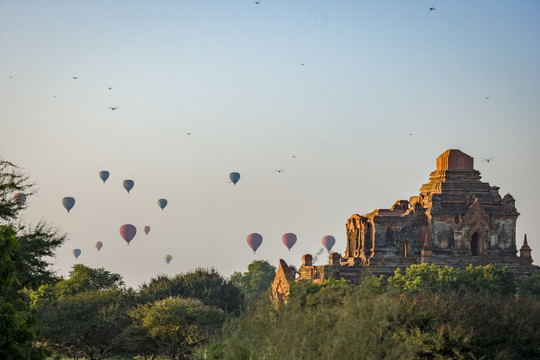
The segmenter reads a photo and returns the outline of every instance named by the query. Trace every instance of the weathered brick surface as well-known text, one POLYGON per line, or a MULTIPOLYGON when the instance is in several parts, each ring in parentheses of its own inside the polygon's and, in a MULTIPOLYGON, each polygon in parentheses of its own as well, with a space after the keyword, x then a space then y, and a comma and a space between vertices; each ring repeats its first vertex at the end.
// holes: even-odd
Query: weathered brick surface
MULTIPOLYGON (((540 267, 532 265, 531 249, 525 240, 518 257, 516 242, 516 222, 519 214, 515 207, 515 200, 510 194, 500 197, 499 188, 481 180, 480 172, 474 169, 474 159, 460 150, 452 149, 441 154, 437 160, 437 170, 430 173, 430 182, 421 186, 419 196, 411 196, 409 200, 399 200, 389 209, 377 209, 365 215, 354 214, 346 222, 347 244, 343 258, 336 253, 330 255, 330 265, 312 265, 310 254, 307 263, 305 255, 297 280, 308 280, 319 282, 329 278, 344 278, 358 284, 367 272, 391 276, 397 268, 405 268, 413 264, 427 263, 437 265, 464 268, 470 264, 474 266, 492 264, 496 266, 507 266, 521 277, 540 272, 540 267)), ((285 271, 277 271, 276 286, 291 278, 285 271)), ((281 259, 280 268, 288 268, 287 264, 281 259)), ((275 293, 279 293, 279 289, 273 287, 275 293)))

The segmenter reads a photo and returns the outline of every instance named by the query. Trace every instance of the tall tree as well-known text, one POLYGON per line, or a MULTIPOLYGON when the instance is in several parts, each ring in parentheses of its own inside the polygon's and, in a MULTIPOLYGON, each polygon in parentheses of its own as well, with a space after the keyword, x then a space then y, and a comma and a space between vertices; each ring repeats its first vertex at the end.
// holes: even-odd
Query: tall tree
POLYGON ((266 260, 256 260, 248 265, 248 271, 244 273, 238 272, 234 272, 231 278, 231 283, 241 289, 244 295, 246 304, 252 303, 258 299, 267 292, 274 279, 276 272, 276 267, 272 265, 266 260))
POLYGON ((19 244, 12 256, 15 265, 15 269, 20 286, 35 290, 41 284, 53 281, 54 275, 50 267, 55 250, 64 243, 67 236, 43 221, 33 226, 18 222, 19 213, 26 208, 28 201, 21 201, 15 194, 23 193, 25 199, 29 199, 35 192, 35 184, 29 181, 29 176, 17 166, 5 160, 0 160, 0 221, 6 225, 11 225, 16 232, 16 238, 19 244))
POLYGON ((46 353, 40 349, 33 347, 34 331, 33 333, 32 328, 35 323, 35 319, 28 311, 27 305, 20 297, 17 291, 18 285, 15 268, 15 264, 12 258, 19 246, 15 236, 15 231, 9 226, 0 225, 0 359, 40 359, 45 357, 46 353))
POLYGON ((31 358, 38 359, 45 356, 44 350, 33 345, 35 317, 30 314, 28 306, 20 297, 22 288, 35 288, 40 284, 53 278, 49 260, 54 254, 54 250, 64 242, 65 236, 58 233, 43 222, 33 227, 27 227, 17 223, 20 211, 26 208, 27 200, 34 192, 34 184, 29 181, 29 176, 15 165, 7 161, 0 160, 0 259, 0 330, 0 351, 4 352, 0 358, 13 359, 26 359, 31 358))

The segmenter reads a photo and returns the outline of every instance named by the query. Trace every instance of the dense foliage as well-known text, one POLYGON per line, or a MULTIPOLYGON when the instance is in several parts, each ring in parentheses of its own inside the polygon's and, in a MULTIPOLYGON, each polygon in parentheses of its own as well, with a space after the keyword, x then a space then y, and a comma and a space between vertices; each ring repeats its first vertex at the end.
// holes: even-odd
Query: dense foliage
POLYGON ((19 246, 15 236, 15 232, 11 227, 0 225, 0 358, 5 359, 41 358, 39 350, 33 348, 32 343, 34 336, 32 329, 35 319, 28 313, 26 305, 22 300, 16 291, 18 284, 15 269, 15 263, 12 258, 19 246))
POLYGON ((248 271, 243 273, 239 272, 235 272, 231 277, 231 283, 241 290, 244 296, 244 300, 246 304, 251 304, 263 296, 267 294, 271 284, 274 279, 276 272, 276 267, 264 260, 256 260, 248 265, 248 271))
POLYGON ((255 308, 247 309, 239 318, 228 320, 220 339, 209 347, 206 354, 209 359, 441 359, 540 359, 540 302, 532 296, 516 296, 512 274, 506 269, 497 269, 493 267, 472 267, 462 270, 425 265, 409 267, 403 275, 399 270, 385 283, 382 278, 367 277, 360 286, 354 286, 347 281, 328 280, 321 284, 305 282, 294 283, 286 304, 275 307, 265 298, 255 308))
POLYGON ((189 358, 196 349, 207 344, 212 336, 220 329, 225 318, 225 314, 222 310, 215 307, 205 305, 201 300, 189 298, 180 298, 176 297, 145 304, 130 311, 130 315, 134 320, 134 330, 140 330, 138 336, 145 335, 154 341, 156 347, 155 352, 167 355, 170 359, 180 359, 189 358))
POLYGON ((43 222, 33 226, 21 224, 18 220, 20 211, 26 208, 27 200, 33 193, 34 184, 29 181, 29 177, 15 165, 0 159, 0 359, 41 359, 49 354, 45 349, 34 344, 35 333, 34 328, 36 320, 29 308, 24 293, 41 285, 54 280, 54 276, 50 268, 50 262, 56 248, 64 242, 65 236, 43 222))
POLYGON ((164 299, 170 297, 179 297, 200 299, 204 304, 217 307, 230 313, 239 313, 242 303, 242 295, 240 290, 229 281, 225 279, 214 269, 207 269, 199 268, 190 272, 179 274, 171 278, 165 275, 161 275, 154 278, 147 284, 143 284, 140 289, 141 296, 145 296, 149 299, 164 299))

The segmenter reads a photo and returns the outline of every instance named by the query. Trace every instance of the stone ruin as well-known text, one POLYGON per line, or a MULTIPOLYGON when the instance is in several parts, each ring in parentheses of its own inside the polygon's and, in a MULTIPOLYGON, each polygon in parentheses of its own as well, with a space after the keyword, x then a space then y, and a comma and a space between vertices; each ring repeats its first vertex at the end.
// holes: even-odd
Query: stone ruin
POLYGON ((423 263, 460 268, 492 264, 498 267, 507 266, 521 278, 540 271, 540 267, 532 265, 531 249, 527 243, 526 235, 518 257, 516 243, 516 220, 520 215, 515 206, 515 200, 510 193, 501 198, 498 187, 481 181, 480 172, 474 169, 474 159, 460 150, 451 149, 446 151, 437 158, 437 169, 430 174, 430 182, 420 187, 420 194, 407 200, 399 200, 389 209, 377 209, 364 215, 353 214, 346 222, 347 244, 344 255, 334 252, 329 255, 329 265, 312 265, 312 255, 304 254, 299 272, 281 260, 272 288, 273 298, 278 301, 285 301, 292 281, 307 280, 320 283, 329 278, 349 280, 357 285, 367 272, 377 275, 392 276, 397 268, 405 269, 411 265, 423 263))

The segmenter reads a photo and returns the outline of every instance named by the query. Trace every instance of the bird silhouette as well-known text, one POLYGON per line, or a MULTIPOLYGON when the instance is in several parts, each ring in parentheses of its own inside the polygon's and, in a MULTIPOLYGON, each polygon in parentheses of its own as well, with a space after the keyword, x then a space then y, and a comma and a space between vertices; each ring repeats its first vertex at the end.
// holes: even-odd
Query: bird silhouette
POLYGON ((107 88, 110 90, 112 90, 113 87, 111 86, 107 88))
POLYGON ((109 109, 114 110, 118 109, 118 106, 114 107, 109 107, 109 109))
POLYGON ((485 98, 486 100, 490 98, 491 97, 487 96, 485 98))
POLYGON ((285 172, 284 171, 284 169, 274 169, 274 172, 279 173, 285 172))
POLYGON ((254 1, 255 4, 259 5, 261 2, 262 1, 254 1))
POLYGON ((305 63, 300 63, 301 66, 305 66, 307 64, 305 63))
POLYGON ((73 79, 78 79, 78 77, 76 76, 72 76, 73 79))
POLYGON ((15 76, 11 76, 10 74, 9 78, 13 78, 15 76))
POLYGON ((186 132, 186 133, 188 136, 191 135, 191 132, 186 132))
POLYGON ((488 158, 483 158, 483 161, 486 161, 487 163, 491 162, 494 158, 495 157, 492 157, 488 158))
POLYGON ((438 10, 434 7, 434 4, 431 8, 430 6, 429 9, 430 13, 432 11, 438 10))

